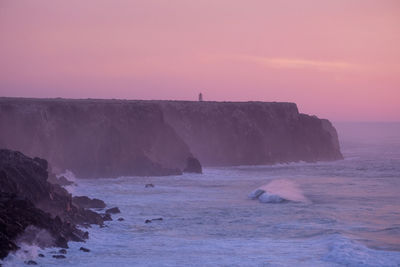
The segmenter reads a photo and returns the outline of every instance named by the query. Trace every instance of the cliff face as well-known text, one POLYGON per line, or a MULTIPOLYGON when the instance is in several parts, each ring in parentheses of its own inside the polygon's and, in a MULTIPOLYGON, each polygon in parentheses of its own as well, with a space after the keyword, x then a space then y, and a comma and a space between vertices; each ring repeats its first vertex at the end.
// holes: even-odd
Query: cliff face
POLYGON ((161 175, 178 174, 186 168, 189 160, 193 156, 199 159, 201 164, 209 166, 270 164, 279 162, 333 160, 342 158, 339 147, 336 131, 328 121, 299 113, 295 104, 289 103, 243 102, 200 102, 178 101, 142 101, 35 99, 0 98, 0 147, 19 150, 31 156, 38 156, 48 159, 53 169, 58 172, 68 169, 73 171, 78 177, 113 177, 127 175, 161 175))
POLYGON ((338 137, 335 129, 328 120, 321 120, 316 117, 298 113, 297 106, 293 103, 235 102, 162 102, 161 104, 166 122, 170 124, 189 146, 195 157, 197 157, 203 165, 210 166, 233 165, 254 165, 301 161, 336 160, 342 158, 339 146, 338 137))
POLYGON ((158 105, 150 103, 119 101, 83 100, 67 100, 9 99, 0 99, 0 147, 22 151, 28 155, 46 158, 55 172, 60 172, 68 169, 74 172, 78 177, 114 177, 128 175, 161 175, 180 174, 185 165, 187 158, 191 155, 187 146, 171 127, 163 121, 163 115, 158 105))

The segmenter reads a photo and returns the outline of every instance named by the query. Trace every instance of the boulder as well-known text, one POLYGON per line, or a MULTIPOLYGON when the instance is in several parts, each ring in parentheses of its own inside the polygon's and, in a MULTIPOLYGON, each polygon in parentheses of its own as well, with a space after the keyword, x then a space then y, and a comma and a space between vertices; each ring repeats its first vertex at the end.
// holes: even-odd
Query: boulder
POLYGON ((92 199, 86 196, 75 196, 72 198, 73 204, 74 204, 82 208, 97 208, 102 209, 106 207, 106 204, 102 200, 94 198, 95 199, 92 199))
POLYGON ((106 214, 101 214, 103 221, 112 221, 112 218, 110 214, 108 213, 104 213, 106 214))
POLYGON ((109 209, 108 210, 107 208, 106 213, 111 214, 115 214, 120 213, 120 211, 118 207, 114 207, 109 209))
POLYGON ((80 249, 78 250, 85 252, 90 252, 90 249, 84 247, 80 247, 80 249))

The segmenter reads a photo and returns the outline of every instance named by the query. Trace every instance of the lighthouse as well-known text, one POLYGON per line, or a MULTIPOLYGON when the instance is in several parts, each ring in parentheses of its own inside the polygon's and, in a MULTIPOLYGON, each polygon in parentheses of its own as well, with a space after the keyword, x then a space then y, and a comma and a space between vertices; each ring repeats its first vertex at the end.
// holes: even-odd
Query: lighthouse
POLYGON ((202 93, 199 93, 198 100, 200 102, 204 101, 203 100, 203 96, 202 93))

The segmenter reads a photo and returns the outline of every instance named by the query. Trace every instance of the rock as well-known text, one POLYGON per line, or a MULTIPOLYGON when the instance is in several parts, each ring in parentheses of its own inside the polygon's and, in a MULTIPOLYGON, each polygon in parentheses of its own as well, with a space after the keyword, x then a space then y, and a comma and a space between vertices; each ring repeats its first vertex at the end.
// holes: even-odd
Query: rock
POLYGON ((247 196, 251 199, 257 199, 261 194, 265 193, 265 190, 260 189, 256 189, 256 190, 252 192, 247 196))
POLYGON ((90 252, 90 249, 84 247, 80 247, 80 251, 86 252, 90 252))
POLYGON ((63 255, 54 255, 51 257, 58 259, 64 259, 67 257, 63 255))
POLYGON ((112 218, 110 214, 108 213, 104 213, 106 214, 101 214, 101 215, 103 219, 103 221, 112 221, 112 218))
POLYGON ((58 253, 63 254, 67 254, 67 250, 65 249, 60 249, 58 252, 58 253))
POLYGON ((45 257, 44 254, 39 253, 38 256, 39 257, 45 258, 43 257, 45 257))
POLYGON ((66 178, 63 176, 62 176, 58 178, 52 173, 50 174, 49 175, 47 181, 53 184, 57 184, 61 186, 66 186, 74 184, 74 182, 70 181, 66 178))
POLYGON ((120 217, 119 219, 118 217, 118 221, 124 221, 124 218, 120 217))
POLYGON ((72 197, 65 189, 58 185, 51 184, 47 181, 48 175, 46 168, 47 166, 47 161, 37 158, 33 159, 26 156, 19 152, 1 149, 0 151, 0 259, 6 257, 9 251, 19 249, 15 241, 17 237, 22 241, 29 244, 35 243, 43 247, 54 246, 64 248, 68 248, 67 241, 82 241, 89 236, 87 233, 82 231, 76 227, 76 224, 90 223, 91 224, 103 224, 103 220, 101 216, 95 212, 77 207, 72 204, 72 197), (47 235, 51 236, 48 238, 43 238, 47 235))
POLYGON ((94 198, 95 199, 90 199, 89 197, 85 196, 74 196, 72 199, 73 203, 78 206, 82 208, 97 208, 102 209, 106 207, 105 203, 102 200, 94 198))
POLYGON ((60 177, 58 177, 58 184, 62 186, 66 186, 74 184, 75 183, 71 181, 66 178, 67 177, 62 176, 60 177))
POLYGON ((23 262, 28 265, 37 265, 37 262, 32 260, 28 260, 28 261, 23 262))
POLYGON ((150 183, 151 184, 147 184, 146 183, 145 188, 153 188, 154 186, 154 185, 150 183))
POLYGON ((188 157, 187 160, 186 166, 184 170, 184 172, 189 173, 202 173, 202 167, 199 160, 193 157, 188 157))
POLYGON ((114 208, 107 209, 106 212, 107 213, 111 214, 115 214, 120 213, 120 211, 118 207, 112 207, 114 208))
POLYGON ((260 202, 265 203, 280 203, 287 202, 287 200, 283 198, 278 195, 272 194, 270 194, 266 192, 262 194, 258 197, 258 198, 260 202))
POLYGON ((146 218, 145 223, 151 223, 153 221, 161 221, 164 219, 160 217, 161 218, 147 219, 146 218))

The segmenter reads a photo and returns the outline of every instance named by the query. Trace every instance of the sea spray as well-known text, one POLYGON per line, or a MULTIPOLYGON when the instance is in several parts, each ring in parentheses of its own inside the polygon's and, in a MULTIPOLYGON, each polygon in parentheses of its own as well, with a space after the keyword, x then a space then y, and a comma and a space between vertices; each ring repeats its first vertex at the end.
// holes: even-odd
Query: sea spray
POLYGON ((280 203, 288 201, 297 202, 308 203, 312 202, 305 196, 303 192, 295 182, 288 179, 278 179, 270 182, 269 183, 258 188, 249 194, 249 198, 254 199, 258 198, 260 202, 267 203, 280 203))

